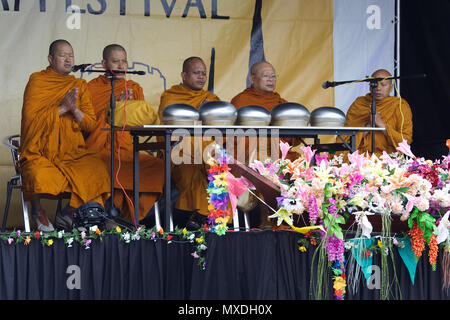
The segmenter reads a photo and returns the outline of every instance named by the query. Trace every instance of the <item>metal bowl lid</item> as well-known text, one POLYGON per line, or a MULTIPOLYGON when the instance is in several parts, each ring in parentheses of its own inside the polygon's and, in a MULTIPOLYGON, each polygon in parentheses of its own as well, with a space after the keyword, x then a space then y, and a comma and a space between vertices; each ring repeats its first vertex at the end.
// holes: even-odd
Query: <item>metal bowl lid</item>
POLYGON ((252 126, 250 125, 259 126, 266 126, 270 125, 272 115, 267 109, 261 106, 255 105, 248 105, 242 107, 237 110, 237 117, 236 124, 241 125, 245 125, 252 126))
POLYGON ((308 125, 310 114, 309 110, 304 106, 300 104, 291 102, 287 102, 279 104, 273 108, 271 112, 272 116, 272 125, 277 126, 303 127, 308 125))
POLYGON ((163 124, 170 125, 192 125, 199 120, 199 113, 197 109, 190 105, 179 103, 175 103, 177 104, 172 104, 165 107, 162 113, 162 120, 163 124))
POLYGON ((202 124, 207 125, 232 125, 235 123, 237 116, 237 112, 236 107, 232 104, 228 102, 224 101, 211 101, 203 104, 199 109, 199 113, 202 124))
POLYGON ((342 127, 345 125, 346 117, 345 113, 341 110, 335 107, 325 106, 327 107, 320 107, 312 111, 310 117, 310 122, 311 126, 328 127, 342 127))

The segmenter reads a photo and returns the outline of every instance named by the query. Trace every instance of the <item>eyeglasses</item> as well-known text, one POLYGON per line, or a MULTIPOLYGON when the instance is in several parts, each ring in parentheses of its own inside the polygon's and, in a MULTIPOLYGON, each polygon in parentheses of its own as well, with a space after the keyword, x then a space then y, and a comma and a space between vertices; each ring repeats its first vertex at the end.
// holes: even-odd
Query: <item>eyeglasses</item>
POLYGON ((277 79, 277 75, 275 74, 263 74, 262 77, 262 79, 267 80, 271 79, 275 80, 277 79))

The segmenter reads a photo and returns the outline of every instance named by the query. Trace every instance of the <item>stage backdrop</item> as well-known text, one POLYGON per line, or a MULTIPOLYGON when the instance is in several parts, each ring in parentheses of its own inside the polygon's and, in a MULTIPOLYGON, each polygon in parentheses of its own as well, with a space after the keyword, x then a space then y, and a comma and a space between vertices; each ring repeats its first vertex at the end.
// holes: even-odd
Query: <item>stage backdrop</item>
MULTIPOLYGON (((75 53, 75 64, 100 63, 102 50, 108 44, 119 43, 128 50, 129 70, 145 70, 146 76, 128 76, 143 86, 146 100, 155 108, 159 106, 160 93, 181 81, 180 73, 183 60, 190 56, 200 56, 205 60, 210 74, 208 88, 224 100, 229 101, 238 93, 246 88, 249 66, 258 60, 267 60, 275 66, 278 76, 277 91, 287 100, 305 105, 310 111, 322 106, 335 106, 345 111, 356 97, 367 92, 367 86, 359 85, 342 86, 335 94, 333 87, 325 90, 321 86, 324 81, 362 79, 376 68, 386 68, 393 71, 395 1, 305 0, 143 0, 139 1, 113 0, 46 0, 34 1, 0 0, 0 29, 2 33, 0 48, 0 106, 2 115, 0 119, 1 137, 19 133, 23 92, 31 73, 45 69, 48 65, 48 46, 55 39, 63 38, 72 43, 75 53)), ((13 174, 9 150, 4 146, 0 150, 0 208, 4 208, 6 182, 13 174)), ((21 225, 19 198, 15 194, 10 210, 9 225, 21 225)), ((75 76, 90 80, 99 74, 81 74, 77 72, 75 76)))

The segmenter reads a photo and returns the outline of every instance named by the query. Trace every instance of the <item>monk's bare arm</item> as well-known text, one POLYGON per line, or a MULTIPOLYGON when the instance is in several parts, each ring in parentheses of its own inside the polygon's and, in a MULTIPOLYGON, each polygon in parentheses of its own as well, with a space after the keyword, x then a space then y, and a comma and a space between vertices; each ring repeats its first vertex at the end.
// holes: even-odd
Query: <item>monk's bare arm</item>
POLYGON ((74 109, 73 115, 80 125, 82 131, 87 132, 91 132, 96 126, 96 118, 93 106, 92 101, 91 95, 87 87, 86 83, 82 83, 81 85, 79 97, 79 106, 76 111, 74 109))

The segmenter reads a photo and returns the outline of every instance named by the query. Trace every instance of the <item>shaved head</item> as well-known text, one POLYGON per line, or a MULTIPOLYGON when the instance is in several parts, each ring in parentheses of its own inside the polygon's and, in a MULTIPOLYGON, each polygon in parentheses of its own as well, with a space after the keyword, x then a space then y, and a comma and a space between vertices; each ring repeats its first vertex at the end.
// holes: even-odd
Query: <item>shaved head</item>
POLYGON ((72 47, 72 46, 67 40, 61 39, 59 39, 52 42, 49 47, 49 55, 53 57, 54 57, 57 50, 57 48, 60 44, 64 44, 69 46, 72 47))
MULTIPOLYGON (((393 84, 392 79, 387 79, 385 80, 379 81, 375 93, 375 100, 380 101, 390 96, 390 92, 391 92, 393 88, 393 84)), ((375 71, 372 75, 373 78, 383 78, 392 77, 391 73, 388 71, 384 69, 380 69, 375 71)))
POLYGON ((255 62, 251 67, 250 72, 251 75, 256 75, 258 71, 259 68, 265 66, 269 66, 273 68, 273 66, 269 63, 265 61, 255 62))
POLYGON ((183 63, 183 69, 181 73, 182 81, 183 85, 187 87, 192 90, 201 90, 206 83, 207 76, 206 73, 206 66, 204 62, 201 58, 197 57, 191 57, 186 59, 183 63))
POLYGON ((372 75, 372 77, 377 78, 381 78, 392 77, 391 73, 388 71, 384 69, 379 69, 375 71, 372 75))
POLYGON ((204 64, 204 61, 199 57, 193 56, 184 60, 182 67, 182 72, 184 72, 186 73, 190 71, 191 64, 196 61, 199 61, 204 64))
POLYGON ((116 50, 125 52, 126 54, 126 51, 123 46, 122 46, 118 44, 111 44, 107 46, 103 49, 103 60, 109 60, 107 59, 111 56, 112 52, 116 50))
POLYGON ((276 87, 277 76, 274 68, 271 64, 265 61, 261 61, 252 65, 250 69, 250 75, 249 80, 251 84, 251 87, 260 92, 269 94, 273 92, 276 87))

